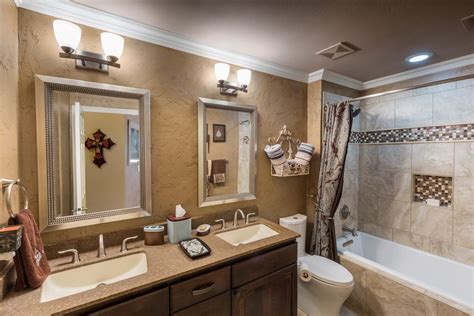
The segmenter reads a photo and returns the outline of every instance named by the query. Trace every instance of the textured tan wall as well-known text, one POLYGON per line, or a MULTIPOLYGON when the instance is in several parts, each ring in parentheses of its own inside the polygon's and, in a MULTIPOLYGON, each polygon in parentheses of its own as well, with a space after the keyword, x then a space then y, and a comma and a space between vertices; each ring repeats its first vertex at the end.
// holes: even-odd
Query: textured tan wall
MULTIPOLYGON (((254 71, 248 94, 240 93, 238 97, 223 96, 218 93, 214 72, 215 61, 132 39, 126 38, 124 54, 120 60, 122 69, 111 69, 109 76, 96 72, 75 70, 73 61, 59 58, 52 28, 53 18, 20 8, 19 13, 20 43, 20 69, 21 139, 20 146, 21 158, 21 174, 29 187, 32 199, 31 208, 37 213, 37 193, 36 134, 34 88, 34 75, 39 74, 115 84, 151 90, 152 170, 153 218, 116 223, 48 234, 44 236, 47 243, 57 240, 73 238, 142 225, 162 219, 173 210, 175 204, 181 203, 194 215, 203 215, 257 204, 261 215, 273 221, 296 212, 304 212, 306 177, 296 177, 283 179, 270 176, 270 164, 263 151, 267 138, 276 135, 285 123, 301 139, 306 139, 306 114, 307 84, 301 83, 254 71), (199 209, 197 205, 197 97, 204 97, 257 105, 258 112, 257 200, 199 209)), ((80 48, 100 52, 100 30, 82 26, 82 37, 80 48)), ((234 81, 238 67, 231 67, 230 81, 234 81)))
MULTIPOLYGON (((14 179, 18 177, 18 76, 18 12, 13 0, 0 0, 0 104, 0 178, 10 178, 14 179)), ((0 226, 6 223, 8 216, 4 203, 4 198, 0 189, 0 226)))

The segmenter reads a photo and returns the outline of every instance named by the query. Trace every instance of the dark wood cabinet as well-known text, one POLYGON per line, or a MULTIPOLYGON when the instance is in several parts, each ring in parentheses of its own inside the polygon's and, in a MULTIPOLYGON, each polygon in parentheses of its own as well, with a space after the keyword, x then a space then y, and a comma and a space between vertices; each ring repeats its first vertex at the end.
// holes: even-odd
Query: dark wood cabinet
POLYGON ((275 315, 282 316, 296 316, 297 312, 297 283, 296 273, 297 275, 296 263, 290 266, 246 284, 238 288, 233 290, 232 299, 232 316, 255 316, 259 315, 264 316, 271 316, 275 315))
POLYGON ((101 309, 89 314, 92 316, 128 316, 132 315, 149 316, 162 316, 169 315, 169 288, 165 288, 131 299, 127 300, 109 307, 101 309))
POLYGON ((297 310, 297 272, 296 268, 297 252, 297 244, 293 242, 269 250, 221 264, 219 268, 199 274, 195 274, 164 284, 158 285, 157 289, 143 289, 138 293, 132 293, 73 312, 67 315, 85 315, 104 316, 137 315, 144 316, 148 315, 161 316, 167 315, 180 316, 275 316, 296 316, 297 310))

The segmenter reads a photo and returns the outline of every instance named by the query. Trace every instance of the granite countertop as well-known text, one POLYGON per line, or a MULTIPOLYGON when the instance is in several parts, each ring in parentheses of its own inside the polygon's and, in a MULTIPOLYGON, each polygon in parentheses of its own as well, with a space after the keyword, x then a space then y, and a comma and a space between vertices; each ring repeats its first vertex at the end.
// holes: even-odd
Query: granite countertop
MULTIPOLYGON (((178 245, 168 243, 158 246, 144 246, 143 241, 130 244, 130 250, 125 255, 140 252, 146 252, 148 263, 148 272, 142 275, 84 292, 48 302, 40 303, 41 288, 19 292, 12 291, 0 304, 0 315, 40 315, 61 314, 73 311, 135 291, 162 284, 186 275, 208 269, 226 262, 296 239, 300 235, 267 220, 259 218, 254 223, 264 223, 280 234, 244 245, 233 246, 215 236, 215 230, 218 226, 213 226, 209 235, 200 237, 212 250, 211 255, 199 259, 193 260, 187 257, 178 245)), ((53 273, 78 266, 67 263, 70 257, 54 259, 49 261, 53 273)), ((96 251, 81 254, 81 265, 104 260, 96 258, 96 251)), ((119 253, 119 247, 107 247, 107 256, 105 260, 124 255, 119 253)))

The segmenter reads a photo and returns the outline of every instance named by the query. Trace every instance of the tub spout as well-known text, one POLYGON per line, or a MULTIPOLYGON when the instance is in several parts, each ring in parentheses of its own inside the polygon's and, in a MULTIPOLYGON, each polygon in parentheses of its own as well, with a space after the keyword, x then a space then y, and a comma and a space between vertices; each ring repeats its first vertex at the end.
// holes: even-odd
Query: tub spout
POLYGON ((354 228, 352 229, 344 225, 342 227, 342 231, 346 231, 351 233, 353 237, 357 237, 358 236, 357 233, 356 228, 354 228))

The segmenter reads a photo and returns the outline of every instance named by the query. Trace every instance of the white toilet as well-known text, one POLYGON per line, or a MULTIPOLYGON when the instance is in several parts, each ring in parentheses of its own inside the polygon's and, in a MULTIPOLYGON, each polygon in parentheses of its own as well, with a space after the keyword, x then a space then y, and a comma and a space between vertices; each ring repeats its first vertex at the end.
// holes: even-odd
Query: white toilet
POLYGON ((302 311, 310 316, 339 316, 341 308, 344 302, 350 295, 354 286, 353 277, 350 272, 341 265, 324 257, 305 254, 306 226, 307 219, 305 215, 297 214, 284 218, 280 218, 280 225, 296 232, 302 236, 297 239, 298 247, 298 274, 300 275, 298 279, 298 308, 302 311), (304 270, 308 270, 311 275, 303 274, 304 270))

